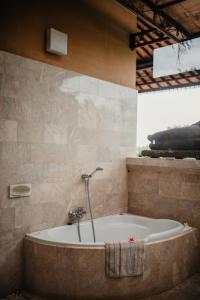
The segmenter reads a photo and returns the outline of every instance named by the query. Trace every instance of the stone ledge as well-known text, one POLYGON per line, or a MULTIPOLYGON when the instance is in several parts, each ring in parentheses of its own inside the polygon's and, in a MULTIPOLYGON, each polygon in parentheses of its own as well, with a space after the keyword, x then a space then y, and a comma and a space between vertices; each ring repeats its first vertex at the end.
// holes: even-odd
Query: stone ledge
POLYGON ((163 150, 143 150, 142 152, 142 156, 144 156, 152 158, 174 158, 179 159, 190 158, 194 158, 198 160, 200 160, 200 150, 163 150))
POLYGON ((135 166, 152 167, 172 168, 181 169, 190 169, 199 170, 200 172, 200 162, 199 160, 191 159, 181 159, 183 160, 168 158, 145 158, 147 157, 142 158, 132 157, 133 158, 128 158, 127 157, 126 162, 128 169, 131 169, 135 167, 135 166))

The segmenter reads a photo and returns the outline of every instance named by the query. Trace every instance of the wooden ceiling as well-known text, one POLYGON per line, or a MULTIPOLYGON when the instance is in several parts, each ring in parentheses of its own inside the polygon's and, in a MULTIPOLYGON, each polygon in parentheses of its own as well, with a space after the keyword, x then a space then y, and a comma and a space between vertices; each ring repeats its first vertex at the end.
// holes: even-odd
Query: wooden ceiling
POLYGON ((153 50, 157 48, 189 40, 196 37, 200 37, 200 0, 117 0, 118 2, 137 15, 137 33, 130 34, 130 47, 132 50, 136 49, 137 57, 137 88, 139 92, 145 92, 168 89, 191 86, 200 85, 200 71, 194 71, 156 78, 153 78, 153 50))

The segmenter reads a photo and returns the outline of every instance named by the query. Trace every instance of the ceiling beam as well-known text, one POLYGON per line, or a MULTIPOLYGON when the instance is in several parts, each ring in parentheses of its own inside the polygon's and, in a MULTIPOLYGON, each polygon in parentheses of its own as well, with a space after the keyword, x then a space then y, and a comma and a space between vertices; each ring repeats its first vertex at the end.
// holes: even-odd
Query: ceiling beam
POLYGON ((146 69, 152 67, 153 67, 153 59, 148 59, 150 60, 138 61, 137 64, 137 68, 135 69, 140 70, 146 69))
POLYGON ((200 82, 196 83, 194 83, 180 84, 172 86, 163 87, 153 88, 151 86, 151 89, 143 89, 143 87, 138 90, 139 93, 144 93, 151 92, 160 91, 174 89, 182 88, 187 87, 191 87, 200 86, 200 82))
POLYGON ((171 1, 170 1, 167 3, 162 4, 157 6, 157 11, 170 7, 186 1, 187 0, 173 0, 171 1))
MULTIPOLYGON (((151 0, 139 0, 144 4, 151 10, 146 10, 136 7, 133 2, 126 0, 115 0, 123 6, 133 13, 137 15, 138 19, 146 26, 144 28, 140 28, 141 32, 136 33, 135 43, 136 41, 137 43, 134 48, 139 48, 140 46, 142 51, 149 47, 153 48, 152 44, 158 44, 164 40, 164 44, 172 44, 172 40, 179 43, 193 38, 200 37, 200 32, 192 33, 187 30, 183 25, 179 23, 169 15, 162 10, 162 9, 178 4, 187 0, 169 0, 166 4, 157 5, 151 0), (152 13, 148 12, 152 11, 152 13)), ((200 85, 200 77, 196 74, 187 75, 180 78, 172 77, 167 78, 162 80, 158 80, 151 77, 151 71, 146 73, 146 69, 153 67, 153 59, 149 57, 149 59, 142 59, 137 62, 137 76, 138 80, 141 80, 137 84, 141 92, 145 92, 146 90, 144 86, 145 84, 149 90, 158 90, 174 88, 188 86, 196 85, 200 85), (166 82, 168 84, 167 88, 159 86, 162 82, 166 82), (146 76, 145 78, 139 77, 144 73, 140 73, 140 70, 143 71, 146 76), (155 84, 159 87, 158 88, 154 88, 150 85, 155 84), (197 78, 199 82, 194 82, 193 78, 197 78), (149 83, 146 77, 152 80, 149 83), (175 87, 171 82, 176 82, 175 87), (185 81, 185 83, 181 83, 181 79, 185 81)), ((133 36, 135 34, 130 34, 133 36)))
POLYGON ((175 28, 180 32, 185 35, 185 37, 189 36, 190 32, 185 29, 184 26, 183 26, 175 20, 170 16, 161 10, 158 11, 158 6, 154 4, 151 0, 140 0, 143 4, 147 5, 152 11, 156 13, 156 12, 162 17, 171 25, 175 28))
MULTIPOLYGON (((181 84, 180 81, 181 80, 185 80, 189 83, 192 78, 198 78, 194 75, 195 76, 187 76, 179 78, 173 78, 165 79, 161 80, 163 79, 155 80, 156 79, 152 80, 152 79, 149 74, 148 76, 140 77, 138 77, 138 80, 142 79, 146 82, 145 77, 150 77, 148 78, 152 81, 147 83, 151 84, 156 83, 156 84, 163 83, 164 83, 164 82, 168 84, 173 81, 174 81, 178 84, 181 84), (179 82, 177 82, 178 80, 179 82)), ((138 84, 137 82, 137 86, 141 86, 142 85, 146 83, 141 83, 138 84)), ((198 82, 200 83, 199 77, 198 79, 199 80, 198 82)))
MULTIPOLYGON (((183 39, 182 42, 192 39, 199 38, 200 36, 200 31, 196 31, 198 32, 189 33, 187 36, 187 38, 183 39)), ((159 31, 154 28, 152 28, 148 30, 144 30, 138 26, 138 27, 141 31, 142 32, 144 32, 146 37, 147 35, 149 38, 153 38, 149 35, 149 33, 159 31)), ((148 24, 145 23, 145 20, 141 20, 140 18, 141 25, 142 24, 148 28, 148 24)), ((182 1, 182 2, 187 0, 174 0, 176 1, 180 1, 178 2, 182 1)), ((159 7, 162 5, 158 6, 159 7)), ((140 34, 140 32, 138 33, 140 34)), ((169 44, 171 44, 170 42, 169 44)))
POLYGON ((161 25, 157 24, 148 16, 139 9, 131 5, 125 0, 118 0, 116 1, 122 5, 122 6, 127 8, 130 11, 135 14, 142 20, 149 25, 157 30, 170 38, 176 42, 181 42, 181 39, 177 37, 178 36, 172 34, 168 31, 165 30, 161 25))
MULTIPOLYGON (((154 46, 160 47, 161 47, 165 46, 170 45, 169 39, 165 40, 162 43, 162 44, 159 42, 149 45, 148 46, 152 51, 153 52, 155 48, 155 47, 154 46), (152 45, 153 45, 154 45, 153 47, 152 45)), ((146 41, 148 41, 148 39, 152 39, 154 38, 152 37, 151 33, 147 33, 144 38, 143 40, 146 41), (146 37, 148 38, 147 40, 146 37)), ((140 24, 138 24, 138 29, 140 29, 140 31, 143 31, 143 26, 142 28, 140 24)), ((155 36, 158 38, 161 36, 155 32, 155 36)), ((141 51, 137 51, 137 55, 140 56, 139 53, 141 51)), ((140 23, 144 25, 143 22, 140 21, 140 23)), ((152 58, 153 54, 152 55, 151 53, 150 58, 152 58)), ((146 48, 142 48, 143 51, 146 48)))
POLYGON ((167 37, 162 37, 164 38, 159 38, 149 41, 144 42, 142 43, 138 43, 135 48, 143 47, 148 45, 152 45, 152 44, 161 42, 167 40, 165 39, 170 39, 167 37))
POLYGON ((151 40, 145 40, 144 37, 144 33, 143 31, 139 33, 131 33, 129 37, 129 45, 131 50, 133 50, 137 48, 144 47, 152 44, 161 42, 166 40, 170 38, 166 37, 168 36, 156 38, 151 38, 151 40), (143 39, 143 41, 138 41, 139 38, 139 40, 143 39))

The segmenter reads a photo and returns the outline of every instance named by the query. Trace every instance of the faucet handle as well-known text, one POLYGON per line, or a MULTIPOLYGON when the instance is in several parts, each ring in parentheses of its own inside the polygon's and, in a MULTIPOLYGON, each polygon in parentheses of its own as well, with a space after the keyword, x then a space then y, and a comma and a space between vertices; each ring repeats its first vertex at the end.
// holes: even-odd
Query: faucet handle
POLYGON ((78 207, 77 209, 69 211, 68 214, 69 217, 72 218, 78 219, 82 218, 85 213, 86 215, 86 208, 82 207, 78 207))
POLYGON ((86 208, 84 207, 78 207, 77 210, 78 213, 82 214, 86 214, 86 208))
POLYGON ((76 216, 75 210, 71 210, 68 212, 68 216, 71 218, 75 218, 76 216))
POLYGON ((84 181, 85 180, 89 179, 89 175, 85 174, 82 174, 81 177, 84 181))

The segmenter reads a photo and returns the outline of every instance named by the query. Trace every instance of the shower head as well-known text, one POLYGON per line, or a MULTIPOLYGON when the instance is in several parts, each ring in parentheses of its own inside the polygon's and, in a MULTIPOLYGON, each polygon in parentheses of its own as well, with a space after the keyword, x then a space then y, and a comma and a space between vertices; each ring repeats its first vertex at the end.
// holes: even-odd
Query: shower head
POLYGON ((103 168, 99 167, 97 167, 92 173, 88 175, 89 174, 82 174, 81 177, 82 179, 87 180, 93 176, 93 174, 97 172, 98 171, 103 171, 103 168))
POLYGON ((89 175, 90 179, 93 175, 94 174, 98 171, 103 171, 103 168, 99 167, 98 167, 90 174, 89 175))
POLYGON ((104 169, 100 167, 98 167, 97 166, 96 171, 103 171, 104 169))

